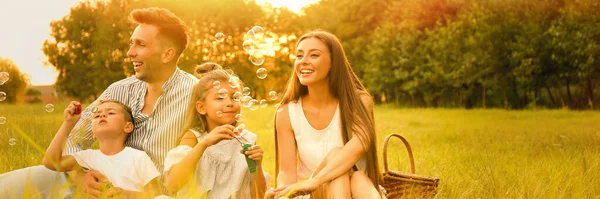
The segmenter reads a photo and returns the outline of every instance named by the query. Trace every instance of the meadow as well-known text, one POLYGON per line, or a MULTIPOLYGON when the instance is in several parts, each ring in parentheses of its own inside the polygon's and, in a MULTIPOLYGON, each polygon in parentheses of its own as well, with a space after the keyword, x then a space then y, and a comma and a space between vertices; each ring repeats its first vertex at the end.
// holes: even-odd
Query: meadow
MULTIPOLYGON (((386 135, 396 133, 406 137, 413 149, 417 175, 440 177, 440 184, 436 198, 600 198, 600 111, 538 110, 515 111, 492 109, 463 110, 459 109, 409 109, 386 105, 375 106, 376 129, 378 133, 378 154, 381 161, 383 140, 386 135)), ((62 122, 62 112, 67 104, 55 104, 55 110, 51 112, 45 111, 44 104, 26 105, 13 105, 1 104, 0 109, 0 116, 5 116, 8 121, 0 126, 0 173, 40 164, 43 156, 33 145, 39 145, 44 151, 62 122), (11 123, 23 130, 35 143, 29 142, 14 129, 11 123), (15 137, 16 143, 12 146, 8 141, 15 137)), ((274 155, 273 126, 275 109, 271 106, 254 111, 244 109, 244 122, 248 129, 258 134, 258 144, 265 148, 264 168, 274 177, 274 155)), ((390 170, 409 171, 408 158, 404 147, 399 140, 395 139, 389 143, 388 156, 390 170)))

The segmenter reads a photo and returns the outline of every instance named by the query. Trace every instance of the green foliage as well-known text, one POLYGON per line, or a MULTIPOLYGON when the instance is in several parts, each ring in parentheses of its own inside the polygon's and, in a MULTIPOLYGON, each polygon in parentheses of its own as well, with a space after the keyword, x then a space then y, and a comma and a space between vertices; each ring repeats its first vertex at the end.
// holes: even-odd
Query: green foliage
POLYGON ((7 72, 9 75, 9 80, 0 86, 0 92, 4 92, 6 94, 6 98, 2 101, 0 103, 19 103, 23 102, 23 98, 27 90, 28 85, 30 84, 29 77, 25 74, 21 72, 16 64, 11 60, 0 57, 0 72, 7 72))
POLYGON ((107 3, 100 1, 93 2, 85 1, 72 8, 70 14, 60 20, 51 22, 52 38, 44 42, 43 51, 48 58, 48 64, 54 67, 59 73, 56 83, 56 88, 61 92, 80 101, 95 100, 105 88, 112 83, 124 78, 132 73, 131 65, 126 56, 128 45, 128 39, 133 28, 127 21, 128 10, 118 1, 111 1, 107 3))
POLYGON ((132 68, 126 56, 128 38, 134 26, 126 21, 131 9, 156 6, 166 8, 181 16, 188 26, 190 39, 188 47, 180 59, 179 67, 189 72, 197 65, 206 62, 215 62, 234 70, 252 91, 254 98, 261 99, 271 90, 281 91, 289 77, 294 60, 293 56, 296 40, 304 32, 315 29, 328 31, 338 36, 355 71, 379 103, 392 103, 415 107, 499 107, 509 109, 536 108, 559 108, 586 109, 600 103, 600 81, 596 79, 600 72, 600 6, 595 0, 549 0, 531 1, 509 0, 380 0, 371 1, 324 0, 305 8, 297 15, 284 8, 260 7, 254 1, 242 0, 174 1, 156 0, 112 0, 108 1, 84 1, 73 8, 68 16, 51 24, 53 38, 44 43, 44 51, 48 57, 48 63, 60 71, 56 87, 65 95, 83 99, 93 99, 112 82, 132 74, 132 68), (261 45, 268 48, 260 52, 266 55, 265 63, 258 67, 248 61, 249 53, 241 49, 247 31, 255 25, 263 26, 266 32, 261 45), (254 73, 260 67, 266 68, 269 74, 266 80, 259 80, 254 73), (215 41, 214 35, 219 32, 226 34, 224 42, 215 41))

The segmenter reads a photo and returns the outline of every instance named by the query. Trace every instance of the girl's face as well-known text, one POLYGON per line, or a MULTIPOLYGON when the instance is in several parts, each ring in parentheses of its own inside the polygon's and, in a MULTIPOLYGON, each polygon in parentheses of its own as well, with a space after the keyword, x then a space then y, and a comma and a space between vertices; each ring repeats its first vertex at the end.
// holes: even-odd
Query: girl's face
POLYGON ((320 40, 316 38, 308 38, 301 41, 298 45, 296 50, 295 71, 295 75, 298 77, 301 84, 306 86, 320 81, 327 80, 328 74, 330 70, 331 66, 331 56, 329 50, 325 44, 320 40))
MULTIPOLYGON (((228 83, 223 83, 217 88, 211 87, 207 91, 204 101, 200 100, 196 102, 196 108, 199 113, 206 116, 207 122, 210 130, 215 127, 226 124, 233 124, 235 121, 235 115, 240 113, 240 103, 233 100, 234 93, 240 90, 237 88, 232 88, 228 83), (221 90, 223 92, 218 92, 221 90)), ((226 82, 225 80, 220 82, 226 82)))

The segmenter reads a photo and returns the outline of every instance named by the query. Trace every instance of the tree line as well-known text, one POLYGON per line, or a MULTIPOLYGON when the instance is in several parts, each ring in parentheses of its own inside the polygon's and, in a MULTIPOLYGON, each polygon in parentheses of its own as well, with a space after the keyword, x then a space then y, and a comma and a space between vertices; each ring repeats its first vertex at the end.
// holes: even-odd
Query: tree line
POLYGON ((180 59, 180 68, 189 72, 198 64, 208 61, 216 62, 234 70, 252 91, 252 95, 259 100, 271 90, 282 91, 293 66, 295 43, 300 35, 308 30, 319 29, 331 32, 339 37, 354 69, 378 103, 391 103, 411 107, 490 108, 522 109, 535 108, 598 109, 600 80, 596 79, 600 73, 600 3, 594 0, 543 0, 533 1, 511 0, 376 0, 364 1, 342 0, 322 0, 303 9, 299 15, 284 8, 262 7, 249 0, 182 0, 174 2, 163 0, 108 0, 104 1, 83 1, 72 7, 68 16, 51 23, 52 39, 47 40, 42 47, 50 65, 59 71, 56 86, 61 93, 83 100, 94 100, 110 83, 131 75, 133 71, 126 54, 130 36, 134 27, 127 19, 129 11, 136 8, 155 6, 167 8, 182 18, 188 24, 190 39, 188 48, 180 59), (248 30, 257 25, 264 28, 264 38, 254 46, 264 59, 264 64, 256 66, 247 59, 255 54, 245 50, 243 44, 248 37, 248 30), (269 74, 266 79, 258 79, 255 73, 259 66, 266 68, 269 74), (215 36, 219 31, 225 35, 224 42, 216 41, 215 36))

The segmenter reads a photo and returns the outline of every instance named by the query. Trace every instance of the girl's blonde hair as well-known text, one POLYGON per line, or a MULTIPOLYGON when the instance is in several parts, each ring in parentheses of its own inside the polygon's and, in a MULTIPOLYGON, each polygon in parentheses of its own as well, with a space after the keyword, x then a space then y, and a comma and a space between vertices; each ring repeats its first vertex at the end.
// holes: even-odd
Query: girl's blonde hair
MULTIPOLYGON (((219 81, 221 85, 228 84, 229 79, 234 75, 232 71, 226 70, 220 65, 215 63, 208 62, 197 66, 194 71, 194 75, 198 78, 199 81, 193 87, 186 113, 184 127, 180 137, 177 139, 177 143, 179 143, 185 133, 191 129, 197 130, 201 133, 208 131, 207 119, 205 115, 200 114, 196 109, 196 101, 204 101, 206 98, 207 91, 211 89, 215 81, 219 81)), ((243 87, 242 81, 238 82, 240 87, 243 87)))
MULTIPOLYGON (((328 77, 331 95, 339 100, 342 134, 344 142, 348 142, 354 133, 360 140, 366 151, 364 155, 366 162, 366 174, 377 188, 380 184, 380 172, 378 162, 376 144, 376 135, 373 115, 371 115, 361 100, 361 96, 366 96, 371 97, 362 83, 354 72, 346 56, 341 43, 336 36, 330 33, 322 31, 311 31, 301 36, 297 42, 296 48, 301 41, 310 38, 314 38, 319 40, 325 44, 330 52, 331 66, 328 77)), ((289 80, 281 103, 282 105, 293 101, 296 102, 303 96, 308 94, 308 87, 301 84, 295 72, 297 71, 295 64, 293 71, 294 71, 289 80)), ((276 172, 278 172, 279 163, 277 159, 276 172)), ((277 149, 277 137, 275 137, 276 147, 277 149)), ((277 153, 276 160, 279 156, 277 153)))

